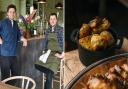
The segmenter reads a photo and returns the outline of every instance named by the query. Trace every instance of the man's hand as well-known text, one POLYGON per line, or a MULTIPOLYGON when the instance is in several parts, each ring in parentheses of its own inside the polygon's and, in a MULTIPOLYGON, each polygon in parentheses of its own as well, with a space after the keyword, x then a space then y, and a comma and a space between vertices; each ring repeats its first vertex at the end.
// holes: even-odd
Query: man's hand
POLYGON ((26 39, 23 37, 21 37, 21 41, 23 42, 23 46, 25 46, 26 48, 27 44, 27 39, 26 39))
POLYGON ((61 54, 57 53, 55 55, 56 57, 61 59, 64 58, 64 54, 65 55, 63 51, 61 54))
POLYGON ((0 44, 4 43, 3 42, 2 38, 0 36, 0 44))

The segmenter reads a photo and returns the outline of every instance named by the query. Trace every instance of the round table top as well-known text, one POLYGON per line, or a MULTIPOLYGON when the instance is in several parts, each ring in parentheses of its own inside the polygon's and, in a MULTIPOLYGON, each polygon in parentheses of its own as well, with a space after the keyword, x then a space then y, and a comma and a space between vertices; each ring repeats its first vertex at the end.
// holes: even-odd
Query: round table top
POLYGON ((0 89, 22 89, 17 87, 7 84, 3 84, 5 83, 0 82, 0 89))

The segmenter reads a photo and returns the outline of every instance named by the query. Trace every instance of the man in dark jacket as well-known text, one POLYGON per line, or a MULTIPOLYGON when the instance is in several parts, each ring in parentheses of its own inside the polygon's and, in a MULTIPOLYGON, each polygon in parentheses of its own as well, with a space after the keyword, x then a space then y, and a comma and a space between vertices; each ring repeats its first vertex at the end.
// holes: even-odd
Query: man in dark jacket
POLYGON ((18 41, 22 41, 23 42, 23 46, 27 46, 27 40, 23 37, 22 37, 17 23, 14 19, 16 15, 16 6, 12 4, 8 6, 7 9, 7 18, 6 18, 1 21, 0 22, 0 62, 1 74, 1 78, 2 80, 7 78, 11 76, 9 75, 14 76, 18 76, 20 72, 19 73, 19 69, 20 71, 18 61, 16 55, 17 45, 18 41))

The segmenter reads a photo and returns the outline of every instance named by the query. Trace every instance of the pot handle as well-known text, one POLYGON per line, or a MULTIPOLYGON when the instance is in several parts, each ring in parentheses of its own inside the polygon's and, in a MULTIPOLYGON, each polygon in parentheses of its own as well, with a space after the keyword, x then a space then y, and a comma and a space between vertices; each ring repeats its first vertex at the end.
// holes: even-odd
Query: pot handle
POLYGON ((122 47, 123 41, 123 37, 118 34, 114 29, 114 28, 111 27, 109 31, 114 35, 116 36, 116 42, 114 46, 115 49, 120 49, 122 47))
POLYGON ((116 41, 115 47, 116 49, 120 49, 122 47, 123 41, 123 37, 119 36, 117 38, 117 43, 116 41))
POLYGON ((76 44, 77 40, 77 37, 79 30, 80 29, 74 29, 70 36, 71 41, 75 42, 76 44))

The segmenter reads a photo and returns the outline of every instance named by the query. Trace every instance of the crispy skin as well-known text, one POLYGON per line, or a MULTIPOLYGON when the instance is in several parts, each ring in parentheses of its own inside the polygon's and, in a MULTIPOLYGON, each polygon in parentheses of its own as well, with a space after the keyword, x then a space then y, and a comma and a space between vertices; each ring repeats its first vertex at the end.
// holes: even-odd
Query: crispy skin
POLYGON ((107 45, 110 46, 114 43, 115 39, 114 41, 114 38, 111 33, 107 31, 104 31, 100 33, 100 36, 105 40, 107 45))
POLYGON ((79 39, 79 42, 81 46, 87 49, 92 50, 91 43, 91 36, 89 36, 79 39))
POLYGON ((112 82, 107 79, 106 80, 103 76, 99 75, 101 76, 94 76, 89 79, 87 85, 89 89, 118 89, 115 83, 112 82))
POLYGON ((90 35, 91 31, 91 30, 88 24, 83 24, 80 30, 80 36, 79 37, 80 39, 89 35, 90 35))
POLYGON ((98 34, 96 34, 92 36, 91 39, 91 43, 93 51, 104 49, 105 49, 107 45, 106 44, 105 40, 98 34))
POLYGON ((88 89, 128 89, 128 75, 127 70, 128 66, 127 64, 123 64, 122 66, 115 65, 115 66, 110 68, 108 72, 104 74, 99 74, 91 75, 89 79, 88 80, 86 86, 87 84, 88 89), (124 74, 125 73, 127 74, 124 74))
POLYGON ((102 21, 101 28, 104 30, 108 30, 109 29, 111 24, 110 23, 105 17, 102 21))
POLYGON ((89 25, 92 29, 97 27, 102 24, 102 18, 98 17, 96 17, 96 18, 90 21, 89 24, 89 25))
POLYGON ((95 19, 90 21, 89 24, 89 25, 92 29, 92 34, 98 34, 102 32, 103 31, 107 31, 110 27, 111 24, 110 23, 106 18, 102 19, 97 17, 95 19))
POLYGON ((79 35, 79 41, 80 45, 89 50, 94 51, 99 51, 107 48, 113 45, 115 41, 114 38, 110 32, 108 31, 110 27, 110 23, 106 18, 102 19, 103 18, 96 17, 96 18, 92 20, 87 24, 83 24, 80 30, 79 35))

